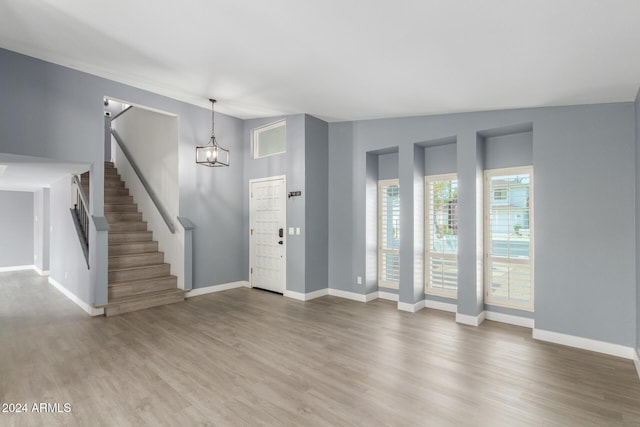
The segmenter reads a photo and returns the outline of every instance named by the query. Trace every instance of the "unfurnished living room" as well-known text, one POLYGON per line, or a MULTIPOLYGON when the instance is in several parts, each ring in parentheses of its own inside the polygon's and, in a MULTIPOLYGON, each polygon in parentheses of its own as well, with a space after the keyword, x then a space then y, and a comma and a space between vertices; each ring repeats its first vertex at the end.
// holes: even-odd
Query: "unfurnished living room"
POLYGON ((275 1, 151 1, 2 0, 0 12, 0 426, 205 425, 218 426, 589 426, 640 425, 640 50, 640 1, 624 0, 601 2, 571 0, 275 1))

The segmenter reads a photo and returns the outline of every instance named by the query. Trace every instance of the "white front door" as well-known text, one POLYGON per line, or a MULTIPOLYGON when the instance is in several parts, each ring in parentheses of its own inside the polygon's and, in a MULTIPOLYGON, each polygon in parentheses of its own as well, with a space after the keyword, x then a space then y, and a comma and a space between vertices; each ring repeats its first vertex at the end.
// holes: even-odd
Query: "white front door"
POLYGON ((286 188, 284 176, 250 180, 250 276, 251 286, 284 294, 286 287, 286 188))

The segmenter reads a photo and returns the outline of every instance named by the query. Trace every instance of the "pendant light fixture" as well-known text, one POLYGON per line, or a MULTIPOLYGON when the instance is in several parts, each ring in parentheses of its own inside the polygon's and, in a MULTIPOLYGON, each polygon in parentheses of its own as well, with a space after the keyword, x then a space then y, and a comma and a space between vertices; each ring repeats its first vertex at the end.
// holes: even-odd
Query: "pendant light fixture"
POLYGON ((212 167, 216 167, 229 166, 230 155, 229 150, 223 148, 217 143, 214 131, 214 105, 217 101, 214 99, 209 99, 212 105, 211 109, 212 119, 212 128, 210 140, 208 144, 203 146, 196 146, 196 163, 202 165, 212 167))

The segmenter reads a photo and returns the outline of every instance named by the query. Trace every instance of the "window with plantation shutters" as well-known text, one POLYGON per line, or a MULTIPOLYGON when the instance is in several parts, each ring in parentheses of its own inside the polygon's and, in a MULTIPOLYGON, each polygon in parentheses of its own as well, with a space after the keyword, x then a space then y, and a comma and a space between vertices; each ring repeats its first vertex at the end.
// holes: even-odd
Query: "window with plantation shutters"
POLYGON ((485 302, 489 304, 533 311, 533 292, 534 288, 533 275, 533 167, 520 167, 485 171, 485 279, 485 302))
POLYGON ((457 225, 458 183, 456 174, 425 176, 425 293, 455 298, 457 294, 458 280, 458 265, 457 261, 458 245, 457 225))
POLYGON ((399 183, 398 179, 380 180, 378 186, 378 280, 379 286, 397 289, 399 285, 400 269, 399 248, 400 250, 400 224, 399 183))

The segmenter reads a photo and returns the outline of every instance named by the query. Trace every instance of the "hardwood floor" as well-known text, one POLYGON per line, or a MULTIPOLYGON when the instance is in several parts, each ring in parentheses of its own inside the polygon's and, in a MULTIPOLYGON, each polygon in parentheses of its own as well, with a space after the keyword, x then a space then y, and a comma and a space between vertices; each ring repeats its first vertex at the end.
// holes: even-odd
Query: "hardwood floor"
POLYGON ((477 328, 456 324, 453 314, 426 309, 414 314, 397 311, 395 302, 375 301, 365 304, 328 296, 304 303, 257 290, 239 289, 191 298, 185 302, 107 318, 90 318, 34 272, 0 273, 0 403, 45 403, 71 403, 71 413, 0 413, 0 425, 95 426, 110 425, 250 425, 470 426, 539 426, 640 425, 640 383, 631 361, 533 340, 529 329, 487 321, 477 328))

